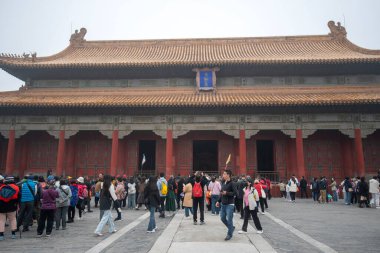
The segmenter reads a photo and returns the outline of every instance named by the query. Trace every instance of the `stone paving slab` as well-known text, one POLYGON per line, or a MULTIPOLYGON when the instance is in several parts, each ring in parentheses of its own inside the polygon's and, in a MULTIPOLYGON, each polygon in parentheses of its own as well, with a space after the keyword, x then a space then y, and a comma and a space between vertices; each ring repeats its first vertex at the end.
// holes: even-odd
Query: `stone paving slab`
MULTIPOLYGON (((296 203, 292 203, 288 202, 283 199, 272 199, 269 203, 269 213, 318 241, 325 244, 338 252, 350 252, 354 253, 361 252, 379 252, 380 246, 380 209, 368 208, 361 209, 356 206, 345 206, 341 199, 338 203, 321 204, 315 203, 310 199, 296 199, 296 203)), ((264 230, 263 237, 267 239, 278 252, 323 252, 283 228, 264 215, 260 215, 264 230)))
POLYGON ((249 226, 248 235, 238 234, 238 230, 241 228, 242 224, 240 220, 234 218, 235 232, 233 238, 229 241, 225 241, 224 239, 227 233, 227 229, 221 221, 219 216, 212 216, 209 212, 205 214, 205 225, 194 225, 192 219, 184 217, 183 212, 179 212, 169 225, 161 236, 156 242, 150 251, 150 253, 161 253, 166 252, 170 253, 181 252, 191 252, 195 249, 199 252, 216 252, 220 253, 227 252, 239 252, 241 253, 248 252, 252 253, 259 252, 258 247, 263 252, 276 252, 261 236, 256 234, 256 230, 249 226))
MULTIPOLYGON (((41 253, 54 251, 55 253, 68 252, 84 252, 86 251, 110 236, 107 225, 104 226, 103 232, 104 236, 100 237, 94 236, 94 231, 99 221, 99 209, 93 208, 94 212, 83 214, 83 220, 77 220, 78 215, 76 212, 76 217, 74 223, 67 223, 67 230, 57 230, 53 229, 51 237, 47 238, 45 237, 37 238, 37 224, 34 224, 30 229, 30 231, 22 233, 22 239, 19 239, 19 234, 17 234, 17 240, 10 240, 10 234, 9 227, 7 227, 5 232, 6 240, 0 242, 1 251, 8 252, 20 252, 41 253)), ((115 223, 116 229, 119 229, 132 222, 145 213, 147 212, 145 211, 123 210, 123 221, 119 221, 115 223)), ((113 211, 113 217, 116 217, 116 211, 113 211)))

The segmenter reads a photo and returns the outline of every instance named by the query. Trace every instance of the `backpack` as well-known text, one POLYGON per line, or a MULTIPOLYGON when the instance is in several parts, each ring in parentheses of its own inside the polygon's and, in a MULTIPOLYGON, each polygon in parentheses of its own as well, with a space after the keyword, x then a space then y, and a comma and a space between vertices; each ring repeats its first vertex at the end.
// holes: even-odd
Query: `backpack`
POLYGON ((201 188, 201 184, 200 182, 196 182, 194 183, 193 192, 193 197, 202 197, 203 195, 202 186, 201 188))
POLYGON ((168 189, 167 185, 163 180, 161 183, 161 195, 167 195, 168 191, 168 189))
POLYGON ((83 189, 82 193, 82 197, 85 199, 88 198, 88 191, 86 185, 83 189))
POLYGON ((7 203, 18 198, 19 189, 16 185, 12 184, 9 185, 5 184, 1 186, 0 187, 0 201, 2 201, 7 203))

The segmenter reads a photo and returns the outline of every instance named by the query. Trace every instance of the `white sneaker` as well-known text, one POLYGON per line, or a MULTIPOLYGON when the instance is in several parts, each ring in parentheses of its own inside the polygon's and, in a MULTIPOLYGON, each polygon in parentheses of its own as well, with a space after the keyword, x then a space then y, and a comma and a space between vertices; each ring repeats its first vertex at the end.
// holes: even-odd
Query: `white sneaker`
POLYGON ((261 212, 262 215, 265 215, 265 212, 261 212))
POLYGON ((116 233, 118 231, 116 229, 111 232, 112 233, 116 233))
POLYGON ((263 230, 257 230, 256 234, 257 233, 258 234, 262 234, 263 232, 263 230))
POLYGON ((147 233, 155 233, 156 232, 154 228, 153 230, 149 231, 148 229, 147 233))
POLYGON ((95 231, 95 235, 98 236, 102 236, 104 235, 100 233, 96 233, 95 231))
POLYGON ((239 233, 237 234, 247 234, 249 232, 241 230, 237 232, 239 233))
POLYGON ((158 229, 157 225, 154 229, 154 230, 158 230, 158 229))
POLYGON ((77 220, 82 220, 82 217, 78 217, 77 220))

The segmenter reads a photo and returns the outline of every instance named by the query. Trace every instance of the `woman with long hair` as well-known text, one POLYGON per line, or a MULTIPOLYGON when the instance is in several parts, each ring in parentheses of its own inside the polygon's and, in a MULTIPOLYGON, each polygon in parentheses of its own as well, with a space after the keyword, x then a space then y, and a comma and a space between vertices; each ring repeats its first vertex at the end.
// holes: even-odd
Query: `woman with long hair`
POLYGON ((258 211, 257 203, 259 200, 259 195, 256 189, 252 184, 253 182, 251 178, 248 178, 247 181, 246 186, 243 190, 244 195, 243 196, 244 216, 244 220, 242 228, 243 229, 238 232, 240 234, 246 234, 247 232, 248 221, 250 217, 251 216, 253 220, 258 234, 264 233, 259 219, 257 215, 258 211))
POLYGON ((156 177, 151 176, 147 185, 145 188, 144 192, 144 196, 145 202, 150 212, 150 219, 149 221, 147 233, 154 233, 157 229, 155 221, 155 216, 154 216, 156 208, 159 207, 160 203, 160 198, 159 191, 157 185, 157 181, 156 177))
POLYGON ((115 228, 114 222, 112 218, 112 202, 117 200, 116 194, 115 193, 115 189, 112 183, 112 180, 110 175, 105 175, 103 179, 103 183, 102 188, 100 193, 99 206, 101 212, 103 212, 103 215, 94 233, 98 236, 102 236, 103 234, 101 233, 103 228, 106 223, 108 223, 109 227, 109 233, 114 233, 118 231, 115 228))

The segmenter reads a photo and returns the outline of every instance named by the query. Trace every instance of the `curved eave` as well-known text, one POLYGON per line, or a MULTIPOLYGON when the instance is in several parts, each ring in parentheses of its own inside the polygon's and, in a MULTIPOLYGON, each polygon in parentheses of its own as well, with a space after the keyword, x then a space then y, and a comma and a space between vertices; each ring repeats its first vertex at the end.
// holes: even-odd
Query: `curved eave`
POLYGON ((132 103, 134 104, 112 103, 103 104, 95 103, 81 103, 59 104, 30 103, 0 103, 0 107, 7 108, 78 108, 149 108, 215 108, 222 107, 226 108, 239 107, 286 107, 309 106, 341 106, 364 105, 380 105, 380 99, 373 99, 375 100, 351 101, 329 101, 311 102, 307 101, 303 102, 288 102, 248 103, 231 102, 225 103, 201 103, 197 102, 177 104, 173 103, 162 104, 152 103, 132 103))
POLYGON ((31 69, 29 70, 38 69, 78 69, 101 68, 107 69, 118 68, 142 68, 179 67, 202 67, 207 66, 211 67, 216 66, 248 65, 285 65, 292 64, 296 65, 309 64, 341 64, 364 63, 380 63, 380 57, 376 58, 352 58, 330 59, 296 59, 274 60, 242 60, 220 61, 210 61, 188 62, 184 63, 178 62, 160 62, 138 63, 77 63, 55 64, 41 64, 5 62, 6 63, 0 61, 0 67, 6 69, 31 69))

